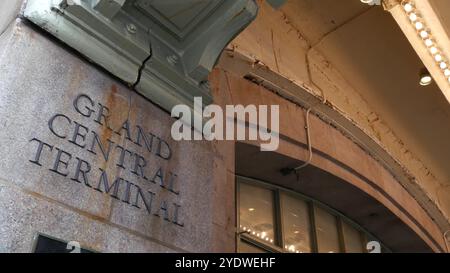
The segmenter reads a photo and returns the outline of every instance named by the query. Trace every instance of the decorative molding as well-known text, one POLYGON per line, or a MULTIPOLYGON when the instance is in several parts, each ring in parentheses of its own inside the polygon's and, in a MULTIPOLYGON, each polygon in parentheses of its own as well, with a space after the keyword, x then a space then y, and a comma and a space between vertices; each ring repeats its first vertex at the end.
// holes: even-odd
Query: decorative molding
POLYGON ((450 93, 449 89, 450 81, 450 39, 444 27, 440 18, 428 1, 398 0, 400 4, 390 9, 389 11, 428 70, 448 102, 450 102, 450 93))
POLYGON ((91 60, 134 87, 139 92, 169 112, 175 104, 185 104, 193 108, 193 96, 202 96, 204 105, 209 105, 212 101, 207 80, 209 74, 226 45, 248 25, 256 16, 258 8, 254 0, 188 0, 178 1, 156 0, 152 1, 140 0, 127 1, 123 0, 29 0, 25 9, 24 16, 28 19, 78 51, 91 60))

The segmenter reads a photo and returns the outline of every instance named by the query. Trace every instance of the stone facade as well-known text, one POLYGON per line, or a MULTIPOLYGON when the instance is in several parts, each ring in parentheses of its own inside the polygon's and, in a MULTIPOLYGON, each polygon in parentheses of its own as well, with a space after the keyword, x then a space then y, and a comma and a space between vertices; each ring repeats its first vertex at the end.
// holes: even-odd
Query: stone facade
POLYGON ((224 234, 226 222, 213 215, 218 214, 226 219, 234 219, 234 210, 223 210, 218 206, 214 206, 215 192, 226 176, 214 175, 221 162, 213 144, 208 142, 174 142, 169 135, 173 121, 170 115, 110 76, 67 50, 65 46, 44 35, 28 23, 18 19, 10 28, 11 32, 4 37, 5 44, 0 61, 0 110, 2 118, 0 138, 1 159, 0 252, 27 252, 31 250, 35 234, 40 233, 70 241, 79 241, 83 247, 102 252, 178 252, 233 251, 234 241, 223 243, 218 247, 213 241, 217 233, 224 234))

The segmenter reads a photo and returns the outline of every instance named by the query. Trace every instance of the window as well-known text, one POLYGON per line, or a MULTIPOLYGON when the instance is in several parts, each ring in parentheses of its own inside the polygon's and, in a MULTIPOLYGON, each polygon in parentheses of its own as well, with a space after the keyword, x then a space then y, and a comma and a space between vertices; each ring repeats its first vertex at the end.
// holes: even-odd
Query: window
POLYGON ((285 193, 281 193, 281 208, 283 212, 282 217, 282 221, 284 240, 284 249, 290 252, 303 253, 307 253, 311 252, 311 238, 310 217, 308 205, 305 201, 294 197, 285 193))
POLYGON ((315 226, 316 233, 317 237, 317 245, 319 253, 340 253, 340 247, 338 229, 338 220, 336 216, 329 213, 320 207, 314 206, 315 226))
POLYGON ((274 211, 273 192, 267 189, 246 184, 242 184, 240 187, 240 203, 239 214, 242 215, 240 224, 242 229, 255 237, 265 241, 268 243, 273 244, 275 240, 274 235, 274 211))
POLYGON ((362 234, 348 223, 344 220, 342 223, 344 241, 345 243, 345 249, 347 253, 360 253, 364 251, 363 247, 363 238, 362 234))
MULTIPOLYGON (((244 253, 278 252, 305 253, 315 252, 324 253, 337 253, 341 252, 352 253, 361 253, 366 252, 366 241, 379 241, 339 213, 315 200, 281 188, 248 178, 237 176, 238 225, 240 231, 238 237, 238 251, 244 253)), ((382 244, 382 249, 387 249, 382 244)))

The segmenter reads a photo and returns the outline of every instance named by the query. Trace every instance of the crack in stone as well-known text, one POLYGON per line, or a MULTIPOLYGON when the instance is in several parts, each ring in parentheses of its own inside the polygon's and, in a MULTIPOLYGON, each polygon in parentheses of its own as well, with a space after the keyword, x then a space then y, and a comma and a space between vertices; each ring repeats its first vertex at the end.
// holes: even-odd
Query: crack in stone
MULTIPOLYGON (((142 63, 138 71, 138 74, 136 82, 132 85, 133 90, 137 91, 136 90, 137 85, 139 84, 142 76, 142 73, 145 67, 147 62, 150 60, 153 55, 153 52, 151 43, 150 38, 149 39, 149 55, 142 63)), ((148 37, 151 37, 150 36, 150 29, 147 30, 148 37)))

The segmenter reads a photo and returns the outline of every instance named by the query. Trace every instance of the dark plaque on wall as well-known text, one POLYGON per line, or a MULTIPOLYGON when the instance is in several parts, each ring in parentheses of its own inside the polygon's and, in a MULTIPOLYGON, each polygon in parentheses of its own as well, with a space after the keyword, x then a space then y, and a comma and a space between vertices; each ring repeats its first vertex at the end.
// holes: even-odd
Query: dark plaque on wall
POLYGON ((85 249, 81 248, 80 244, 75 241, 66 242, 58 239, 52 238, 42 234, 38 234, 35 242, 34 253, 93 253, 95 252, 85 249))

